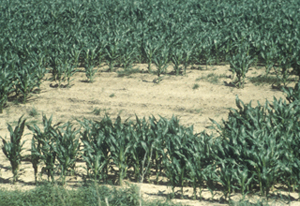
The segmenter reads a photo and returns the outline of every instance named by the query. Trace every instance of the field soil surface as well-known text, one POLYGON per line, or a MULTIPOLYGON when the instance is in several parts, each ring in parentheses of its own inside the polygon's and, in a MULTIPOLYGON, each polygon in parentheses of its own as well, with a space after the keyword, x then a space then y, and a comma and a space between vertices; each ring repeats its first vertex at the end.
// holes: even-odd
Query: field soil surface
MULTIPOLYGON (((26 117, 28 123, 37 123, 41 128, 42 115, 52 116, 55 123, 60 121, 64 122, 71 121, 75 123, 75 119, 83 120, 85 118, 99 120, 107 113, 113 120, 119 114, 123 120, 130 118, 134 120, 136 114, 139 118, 152 116, 170 118, 174 115, 178 117, 182 125, 189 126, 194 125, 195 133, 204 130, 214 132, 207 128, 212 125, 209 117, 219 122, 228 116, 229 108, 236 108, 235 101, 237 95, 245 103, 252 101, 253 106, 257 105, 257 100, 263 105, 267 99, 271 102, 274 98, 285 98, 283 92, 273 89, 271 84, 255 85, 247 79, 244 89, 238 89, 230 85, 232 74, 229 70, 229 66, 202 66, 202 69, 188 69, 186 75, 176 76, 172 74, 163 75, 159 78, 154 74, 148 74, 146 65, 137 65, 140 72, 121 77, 118 72, 105 72, 106 68, 101 68, 97 71, 94 83, 88 83, 83 69, 75 74, 70 87, 62 88, 57 88, 54 82, 49 81, 50 74, 46 75, 45 80, 42 84, 40 93, 31 95, 26 104, 22 104, 15 100, 10 101, 0 116, 0 136, 9 138, 7 122, 14 127, 22 114, 26 117)), ((12 185, 12 175, 9 162, 1 150, 0 155, 0 188, 25 190, 34 188, 34 175, 32 166, 29 161, 23 161, 21 165, 21 174, 17 185, 12 185)), ((171 192, 171 188, 164 185, 140 184, 144 199, 164 198, 171 192)), ((183 200, 175 199, 174 201, 189 205, 225 205, 217 202, 209 202, 210 192, 205 188, 203 194, 204 201, 192 201, 192 188, 185 188, 185 195, 188 199, 183 200)), ((31 136, 30 131, 26 129, 23 140, 27 140, 25 146, 24 155, 29 154, 31 136)), ((68 177, 67 186, 76 187, 83 180, 79 177, 68 177)), ((251 68, 246 77, 263 75, 265 69, 251 68)), ((240 197, 237 193, 232 199, 240 197)), ((78 173, 83 173, 82 169, 78 169, 78 173)), ((219 199, 221 193, 214 198, 219 199)), ((46 180, 46 174, 41 177, 46 180)), ((254 202, 257 197, 251 197, 254 202)), ((299 202, 292 202, 293 206, 299 202)), ((292 194, 296 199, 299 196, 292 194)))

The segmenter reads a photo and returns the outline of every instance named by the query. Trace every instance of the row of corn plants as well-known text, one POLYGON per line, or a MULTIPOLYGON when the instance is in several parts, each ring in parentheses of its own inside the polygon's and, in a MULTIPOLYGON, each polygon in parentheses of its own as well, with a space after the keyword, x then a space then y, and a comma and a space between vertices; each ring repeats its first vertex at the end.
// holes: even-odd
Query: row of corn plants
MULTIPOLYGON (((195 133, 192 127, 185 127, 180 124, 178 118, 174 117, 170 119, 153 117, 122 121, 119 115, 114 122, 109 116, 105 116, 100 121, 88 120, 77 120, 77 124, 65 123, 54 124, 51 117, 43 116, 43 129, 36 125, 27 124, 28 129, 32 132, 31 159, 36 181, 39 173, 48 175, 48 181, 55 182, 55 175, 59 174, 61 183, 65 184, 66 176, 77 175, 76 170, 80 161, 85 163, 86 178, 105 183, 113 179, 116 184, 122 185, 125 179, 140 182, 148 181, 158 185, 165 177, 175 196, 175 187, 180 188, 179 194, 182 199, 184 194, 183 187, 189 186, 194 190, 193 199, 201 199, 203 189, 209 189, 212 200, 216 192, 221 190, 225 199, 230 199, 233 193, 241 193, 245 199, 247 194, 258 193, 262 196, 268 197, 280 190, 278 185, 283 185, 287 187, 286 191, 291 192, 300 191, 300 154, 299 150, 300 138, 300 129, 299 85, 297 84, 294 88, 286 91, 288 101, 274 98, 272 102, 266 101, 264 105, 258 104, 254 108, 251 103, 245 104, 237 97, 236 102, 237 109, 231 108, 227 119, 220 123, 212 120, 218 135, 208 134, 204 131, 200 133, 195 133)), ((18 180, 18 172, 22 157, 23 143, 21 139, 27 121, 21 117, 15 129, 8 125, 8 129, 10 133, 10 142, 2 137, 3 143, 2 150, 11 163, 13 172, 13 183, 18 180)))
POLYGON ((175 3, 171 0, 151 0, 147 2, 141 1, 107 1, 99 0, 83 2, 79 0, 69 2, 61 1, 41 1, 38 5, 32 0, 5 0, 0 3, 1 16, 0 23, 3 34, 0 39, 1 65, 14 60, 14 56, 17 56, 22 65, 27 62, 39 63, 43 57, 43 67, 50 68, 53 78, 60 87, 63 80, 68 84, 77 64, 84 67, 88 81, 93 81, 96 66, 106 64, 111 72, 119 65, 128 71, 134 63, 148 63, 148 72, 153 72, 153 65, 155 65, 157 75, 165 74, 167 65, 173 65, 175 75, 185 73, 186 68, 195 64, 211 64, 230 63, 232 72, 237 75, 237 86, 242 87, 244 78, 250 66, 257 62, 266 66, 268 72, 272 70, 278 77, 280 83, 287 84, 288 77, 291 73, 299 76, 299 33, 297 29, 299 25, 299 13, 297 9, 300 1, 293 0, 288 4, 284 4, 281 0, 271 1, 264 1, 244 0, 236 2, 228 0, 220 2, 204 0, 200 1, 192 0, 175 3))

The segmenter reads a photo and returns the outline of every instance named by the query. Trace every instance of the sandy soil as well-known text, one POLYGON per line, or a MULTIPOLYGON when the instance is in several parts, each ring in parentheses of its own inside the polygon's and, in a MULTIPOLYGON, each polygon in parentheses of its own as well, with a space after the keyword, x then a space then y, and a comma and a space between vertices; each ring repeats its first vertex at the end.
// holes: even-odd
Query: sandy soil
MULTIPOLYGON (((7 128, 7 123, 14 125, 21 115, 25 114, 29 121, 41 123, 42 114, 46 114, 48 118, 52 114, 54 122, 86 118, 100 120, 103 115, 107 113, 114 119, 119 113, 123 119, 130 117, 134 118, 135 114, 140 117, 153 115, 158 117, 158 115, 169 118, 173 115, 180 117, 181 124, 189 126, 194 125, 195 132, 199 132, 208 128, 211 124, 209 118, 219 121, 223 118, 227 118, 229 108, 235 108, 235 99, 237 94, 244 103, 252 101, 255 106, 257 101, 263 104, 267 98, 271 102, 274 96, 277 98, 284 98, 284 94, 277 90, 273 90, 271 85, 255 86, 247 80, 244 89, 238 89, 227 85, 223 82, 231 82, 229 66, 212 66, 206 69, 204 65, 203 70, 188 70, 185 76, 163 75, 159 80, 155 74, 141 73, 136 73, 129 76, 119 77, 117 72, 104 72, 105 68, 102 68, 97 72, 94 83, 87 83, 84 71, 75 74, 74 79, 70 88, 56 88, 52 87, 54 83, 46 79, 41 86, 41 92, 31 96, 26 104, 9 102, 8 106, 0 116, 0 136, 4 137, 9 135, 7 128), (212 82, 212 77, 206 77, 212 74, 222 76, 217 78, 217 82, 212 82), (35 116, 29 116, 33 108, 39 113, 35 116), (100 115, 96 115, 93 111, 101 111, 100 115), (196 83, 199 87, 194 89, 196 83)), ((13 189, 29 189, 34 187, 33 183, 34 181, 33 169, 30 162, 23 161, 21 166, 22 172, 20 178, 20 182, 15 185, 11 184, 12 176, 9 161, 5 158, 4 154, 0 151, 0 188, 13 189)), ((170 192, 171 188, 149 184, 142 184, 141 188, 144 198, 149 199, 163 198, 170 192)), ((219 205, 219 202, 212 202, 207 201, 210 197, 208 190, 204 190, 205 201, 179 200, 175 200, 184 204, 193 205, 219 205)), ((248 72, 247 77, 256 76, 263 73, 264 69, 258 70, 253 68, 248 72)), ((75 185, 80 182, 80 178, 71 178, 68 182, 69 185, 75 185)), ((186 188, 184 193, 191 198, 191 188, 186 188)), ((146 65, 138 65, 141 71, 147 71, 146 65)), ((26 141, 25 149, 30 149, 30 141, 26 141)), ((24 140, 31 140, 31 134, 24 136, 24 140)), ((297 205, 299 202, 292 202, 292 205, 297 205)), ((239 195, 234 195, 234 198, 239 198, 239 195)), ((297 194, 292 194, 297 198, 297 194)), ((216 195, 216 199, 221 196, 216 195)), ((25 133, 30 132, 26 129, 25 133)), ((25 150, 24 154, 29 153, 25 150)))

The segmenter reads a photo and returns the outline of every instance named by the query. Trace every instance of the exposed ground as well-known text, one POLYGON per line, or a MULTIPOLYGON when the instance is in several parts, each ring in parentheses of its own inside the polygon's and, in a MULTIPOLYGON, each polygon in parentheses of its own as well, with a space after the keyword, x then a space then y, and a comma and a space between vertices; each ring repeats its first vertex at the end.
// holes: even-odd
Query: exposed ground
MULTIPOLYGON (((156 75, 147 73, 146 65, 138 65, 139 69, 146 72, 135 73, 124 77, 118 77, 118 72, 104 72, 105 68, 98 69, 94 83, 87 83, 84 71, 77 72, 70 88, 55 88, 55 83, 51 82, 46 78, 41 87, 41 92, 31 96, 26 104, 22 104, 15 101, 11 101, 0 116, 0 137, 8 136, 7 123, 14 125, 20 116, 25 114, 29 122, 41 123, 42 113, 48 116, 53 115, 54 122, 86 118, 100 120, 106 112, 111 118, 115 118, 119 113, 124 120, 129 117, 133 118, 137 115, 141 117, 153 115, 157 117, 159 115, 169 118, 174 115, 179 117, 183 125, 194 125, 195 132, 199 132, 212 125, 209 118, 219 121, 228 115, 229 108, 235 108, 235 102, 236 94, 245 103, 252 101, 255 106, 258 100, 262 105, 267 100, 272 101, 273 97, 284 98, 284 93, 273 89, 270 84, 260 85, 255 85, 247 80, 244 89, 238 89, 227 84, 231 82, 229 66, 213 66, 199 70, 193 69, 188 70, 185 76, 163 75, 158 79, 156 75)), ((11 185, 12 175, 9 162, 0 151, 0 187, 8 189, 29 189, 34 187, 34 180, 33 169, 30 162, 22 162, 21 169, 23 170, 20 178, 20 182, 15 185, 11 185)), ((166 187, 149 184, 142 184, 141 188, 144 198, 163 198, 171 189, 166 187)), ((221 203, 207 201, 210 196, 209 190, 204 190, 205 201, 183 200, 183 204, 196 205, 218 205, 221 203)), ((253 68, 247 73, 247 77, 256 76, 264 73, 264 69, 253 68)), ((68 185, 76 185, 81 179, 70 178, 68 185)), ((191 189, 186 187, 185 192, 187 196, 191 197, 191 189)), ((30 140, 25 145, 26 150, 30 148, 30 140)), ((23 139, 31 140, 30 134, 23 139)), ((292 202, 296 206, 299 202, 292 202)), ((26 129, 25 133, 30 132, 26 129)), ((25 150, 24 154, 29 153, 25 150)), ((299 197, 295 194, 295 198, 299 197)))

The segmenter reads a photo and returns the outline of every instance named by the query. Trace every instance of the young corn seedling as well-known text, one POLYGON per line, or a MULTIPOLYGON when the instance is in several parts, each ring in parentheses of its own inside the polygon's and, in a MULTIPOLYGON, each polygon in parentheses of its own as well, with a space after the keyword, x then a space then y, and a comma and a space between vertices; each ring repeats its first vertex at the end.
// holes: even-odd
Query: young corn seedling
POLYGON ((194 49, 195 45, 196 46, 194 43, 192 47, 189 47, 188 44, 184 46, 186 46, 187 47, 183 49, 183 60, 184 70, 183 74, 186 74, 186 70, 189 65, 191 64, 192 56, 194 49))
POLYGON ((179 75, 181 70, 182 70, 182 67, 180 66, 183 62, 184 57, 182 49, 178 48, 180 49, 174 49, 176 50, 172 52, 171 60, 174 65, 174 69, 177 77, 179 75))
POLYGON ((154 60, 153 58, 155 64, 157 68, 157 74, 159 78, 161 74, 166 73, 166 70, 168 66, 169 60, 169 50, 165 45, 164 47, 160 49, 158 53, 154 56, 154 60))
POLYGON ((51 68, 52 78, 51 76, 50 80, 53 81, 57 82, 57 87, 59 88, 61 87, 61 83, 66 79, 64 79, 65 69, 65 65, 63 65, 63 60, 61 58, 55 57, 50 57, 50 60, 49 60, 51 68))
POLYGON ((147 58, 148 68, 148 72, 151 73, 152 73, 152 68, 151 68, 153 61, 153 59, 157 49, 159 48, 154 46, 148 41, 147 40, 144 46, 143 45, 143 50, 145 54, 145 55, 147 58))
POLYGON ((86 76, 88 80, 88 82, 91 82, 91 84, 94 80, 95 75, 97 71, 97 69, 95 69, 96 63, 98 59, 97 58, 97 47, 92 49, 87 49, 85 52, 85 57, 84 64, 86 76))
POLYGON ((21 138, 22 138, 26 121, 26 119, 22 120, 23 116, 21 116, 18 121, 18 123, 14 130, 10 124, 8 124, 8 129, 10 133, 10 142, 0 136, 0 139, 1 137, 3 143, 2 150, 5 155, 9 160, 12 168, 13 178, 13 184, 14 184, 18 181, 19 173, 19 168, 21 161, 22 157, 21 152, 22 152, 25 141, 21 142, 21 138))
POLYGON ((243 88, 244 86, 245 77, 253 60, 248 54, 244 52, 245 53, 239 53, 231 57, 229 61, 230 63, 230 68, 234 76, 236 74, 237 79, 236 82, 234 82, 237 87, 239 88, 243 88))

